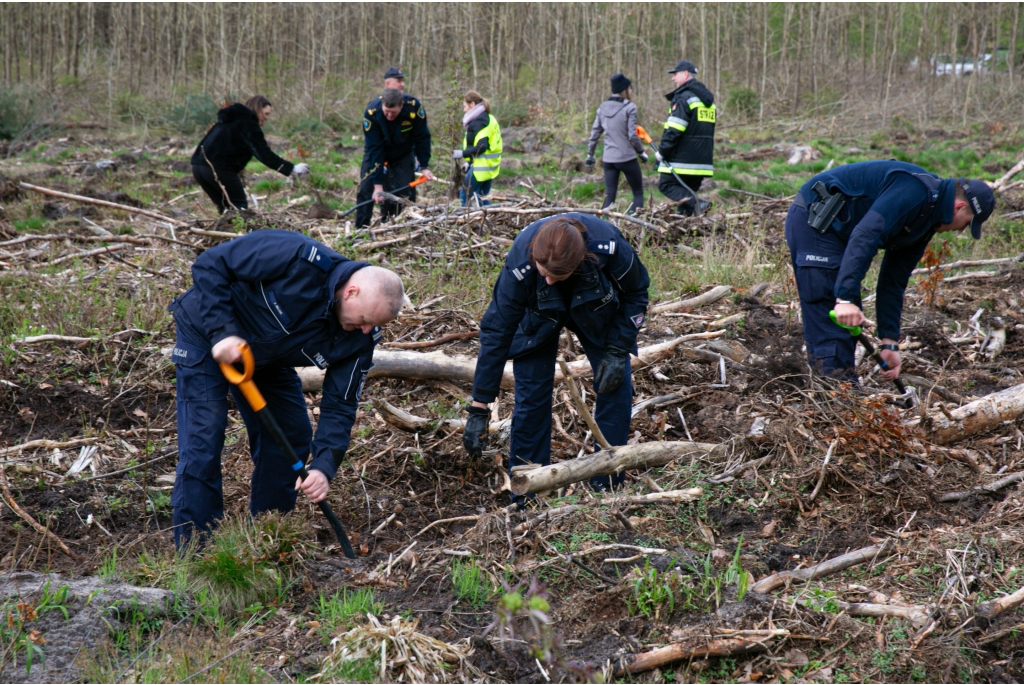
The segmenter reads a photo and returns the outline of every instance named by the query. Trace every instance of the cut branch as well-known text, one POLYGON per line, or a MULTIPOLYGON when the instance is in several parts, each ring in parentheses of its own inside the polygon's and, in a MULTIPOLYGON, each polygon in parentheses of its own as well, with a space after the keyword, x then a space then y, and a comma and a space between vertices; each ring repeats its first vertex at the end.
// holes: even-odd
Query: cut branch
MULTIPOLYGON (((767 651, 766 641, 774 639, 776 631, 765 631, 769 633, 762 637, 741 638, 737 637, 718 638, 692 643, 674 644, 627 657, 616 670, 613 677, 621 678, 637 673, 648 671, 678 661, 700 659, 711 657, 738 657, 767 651)), ((778 631, 789 635, 788 631, 778 631)))
MULTIPOLYGON (((400 429, 412 432, 426 431, 445 427, 456 430, 464 430, 467 420, 459 419, 429 419, 417 416, 393 406, 385 400, 375 399, 373 403, 374 408, 379 412, 386 422, 400 429)), ((500 432, 508 426, 510 418, 500 422, 490 423, 489 432, 500 432)))
POLYGON ((512 493, 522 495, 552 490, 596 477, 600 477, 638 468, 650 468, 662 466, 686 455, 697 455, 704 456, 725 449, 723 445, 680 441, 676 442, 655 442, 617 446, 602 450, 596 453, 568 461, 516 473, 512 476, 512 493))
POLYGON ((597 424, 587 407, 581 396, 573 378, 564 359, 560 357, 557 360, 558 366, 567 382, 570 394, 586 424, 593 435, 595 440, 602 449, 609 449, 612 447, 597 424))
POLYGON ((688 312, 703 306, 716 302, 724 297, 733 290, 731 286, 717 286, 702 294, 692 298, 676 302, 672 302, 659 305, 649 308, 649 315, 654 315, 667 312, 688 312))
POLYGON ((466 340, 478 337, 481 331, 468 331, 470 332, 451 333, 432 340, 404 343, 385 343, 386 347, 393 349, 410 350, 427 348, 441 345, 449 342, 466 340))
POLYGON ((1016 608, 1024 604, 1024 587, 1011 594, 993 601, 979 604, 975 610, 975 615, 980 618, 989 623, 1002 613, 1016 608))
POLYGON ((894 545, 886 543, 881 545, 864 548, 840 556, 811 567, 795 571, 787 571, 771 575, 757 582, 749 588, 752 591, 764 594, 790 583, 799 583, 808 582, 846 569, 877 558, 883 558, 894 552, 894 545))
POLYGON ((155 212, 130 206, 97 199, 54 190, 26 183, 20 182, 20 187, 34 192, 79 202, 107 207, 141 215, 164 221, 178 227, 186 228, 188 224, 155 212))
POLYGON ((976 486, 967 491, 963 491, 946 493, 938 497, 938 502, 951 502, 960 501, 976 494, 990 493, 994 493, 1016 482, 1024 481, 1024 471, 1010 474, 990 484, 976 486))

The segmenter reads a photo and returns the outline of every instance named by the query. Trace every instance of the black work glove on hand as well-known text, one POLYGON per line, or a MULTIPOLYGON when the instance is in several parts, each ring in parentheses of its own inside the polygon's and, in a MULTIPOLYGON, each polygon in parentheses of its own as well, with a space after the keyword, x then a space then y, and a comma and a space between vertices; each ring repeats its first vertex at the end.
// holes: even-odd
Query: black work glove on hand
POLYGON ((606 394, 616 391, 625 377, 629 361, 629 351, 615 346, 610 346, 607 350, 594 375, 594 383, 595 391, 599 394, 606 394))
POLYGON ((467 409, 469 416, 464 430, 463 445, 470 457, 477 458, 481 457, 484 449, 486 449, 490 413, 488 409, 477 407, 471 405, 467 409))

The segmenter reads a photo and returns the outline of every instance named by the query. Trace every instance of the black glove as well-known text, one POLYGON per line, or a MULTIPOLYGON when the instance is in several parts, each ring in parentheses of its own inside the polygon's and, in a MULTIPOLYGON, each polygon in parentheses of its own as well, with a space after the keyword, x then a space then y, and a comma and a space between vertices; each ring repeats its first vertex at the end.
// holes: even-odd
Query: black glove
POLYGON ((640 153, 640 158, 642 162, 646 162, 649 160, 649 156, 647 152, 645 151, 640 153))
POLYGON ((607 350, 594 375, 594 386, 597 394, 606 394, 614 392, 621 384, 626 374, 629 362, 629 351, 615 346, 610 346, 607 350))
POLYGON ((596 164, 596 159, 592 154, 588 154, 584 162, 585 168, 589 169, 593 169, 596 164))
POLYGON ((481 457, 484 449, 486 449, 489 424, 490 410, 470 405, 467 409, 469 416, 464 430, 463 445, 470 457, 477 458, 481 457))

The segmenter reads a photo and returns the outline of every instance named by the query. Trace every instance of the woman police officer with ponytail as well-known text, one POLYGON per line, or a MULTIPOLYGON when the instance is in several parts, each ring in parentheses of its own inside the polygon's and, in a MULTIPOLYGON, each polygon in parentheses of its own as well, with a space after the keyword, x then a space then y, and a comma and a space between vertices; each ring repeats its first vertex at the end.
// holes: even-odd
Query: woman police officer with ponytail
MULTIPOLYGON (((533 222, 516 237, 493 291, 493 299, 481 321, 480 349, 472 391, 473 399, 463 441, 471 456, 480 456, 485 447, 489 413, 487 406, 497 397, 505 361, 512 358, 515 378, 515 400, 508 468, 527 463, 549 465, 554 370, 560 332, 564 326, 576 334, 594 370, 594 388, 597 394, 596 421, 611 446, 627 443, 632 396, 629 354, 636 351, 636 337, 644 321, 648 300, 649 275, 633 249, 614 225, 586 214, 566 213, 533 222)), ((623 482, 624 473, 592 479, 591 488, 606 490, 623 482)))

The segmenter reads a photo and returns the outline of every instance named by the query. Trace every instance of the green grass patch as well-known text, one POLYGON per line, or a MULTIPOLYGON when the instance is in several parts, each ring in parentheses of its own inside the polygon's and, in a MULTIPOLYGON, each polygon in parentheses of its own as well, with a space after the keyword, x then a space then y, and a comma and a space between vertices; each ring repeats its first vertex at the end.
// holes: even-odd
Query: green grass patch
POLYGON ((472 557, 465 561, 457 557, 453 560, 451 569, 453 593, 458 600, 465 602, 475 609, 479 609, 486 605, 495 595, 495 589, 490 579, 486 573, 472 557))
POLYGON ((372 589, 362 589, 351 591, 347 588, 329 597, 323 594, 319 595, 316 606, 316 610, 320 623, 320 632, 326 636, 333 636, 340 629, 347 629, 358 619, 362 618, 369 614, 379 615, 383 610, 383 604, 377 601, 372 589))

